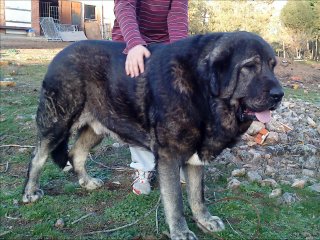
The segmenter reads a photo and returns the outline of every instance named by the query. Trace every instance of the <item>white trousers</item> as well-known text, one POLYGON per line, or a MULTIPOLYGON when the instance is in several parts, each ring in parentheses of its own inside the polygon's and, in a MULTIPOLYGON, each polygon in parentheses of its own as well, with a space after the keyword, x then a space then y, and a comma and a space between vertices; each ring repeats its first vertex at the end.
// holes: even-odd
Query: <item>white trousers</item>
MULTIPOLYGON (((135 169, 138 170, 146 172, 147 171, 154 171, 155 169, 155 158, 152 152, 151 152, 140 147, 134 147, 130 146, 129 148, 131 153, 132 163, 131 161, 130 167, 135 169)), ((201 166, 202 165, 206 165, 207 163, 201 161, 197 153, 196 153, 191 156, 191 157, 187 162, 188 164, 201 166)), ((182 174, 182 172, 179 173, 182 174)))
POLYGON ((140 147, 132 147, 130 146, 129 148, 131 153, 132 163, 131 161, 130 167, 138 170, 146 172, 147 171, 151 171, 155 170, 155 158, 152 152, 146 150, 140 147))

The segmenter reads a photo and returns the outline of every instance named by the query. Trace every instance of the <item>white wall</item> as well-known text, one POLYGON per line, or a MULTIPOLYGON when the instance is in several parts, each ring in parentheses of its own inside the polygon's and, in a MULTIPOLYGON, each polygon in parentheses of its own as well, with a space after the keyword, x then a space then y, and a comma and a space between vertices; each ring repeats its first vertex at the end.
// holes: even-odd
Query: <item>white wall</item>
POLYGON ((104 18, 104 22, 107 23, 111 24, 111 28, 113 26, 114 20, 115 19, 114 12, 114 1, 112 0, 103 0, 104 18))
POLYGON ((6 25, 8 26, 29 27, 31 28, 31 0, 17 0, 19 1, 11 0, 5 0, 5 17, 6 25))

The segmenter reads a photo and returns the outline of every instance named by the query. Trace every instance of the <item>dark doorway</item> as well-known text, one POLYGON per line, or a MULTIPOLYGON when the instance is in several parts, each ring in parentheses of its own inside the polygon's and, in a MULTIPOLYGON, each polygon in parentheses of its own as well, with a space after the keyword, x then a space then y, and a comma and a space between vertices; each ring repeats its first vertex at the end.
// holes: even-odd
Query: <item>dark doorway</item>
POLYGON ((40 0, 40 6, 39 11, 40 9, 40 17, 52 17, 54 21, 58 23, 59 21, 59 7, 58 0, 40 0))
POLYGON ((95 10, 96 10, 96 6, 92 5, 84 5, 84 16, 85 20, 94 20, 96 19, 96 15, 95 10))

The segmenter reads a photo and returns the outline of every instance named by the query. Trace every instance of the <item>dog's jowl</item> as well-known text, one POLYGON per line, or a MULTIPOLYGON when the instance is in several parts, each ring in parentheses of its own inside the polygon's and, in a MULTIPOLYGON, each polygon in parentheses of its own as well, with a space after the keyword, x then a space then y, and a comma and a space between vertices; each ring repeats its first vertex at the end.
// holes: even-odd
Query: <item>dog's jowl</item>
POLYGON ((226 147, 235 141, 250 125, 254 118, 263 121, 268 121, 271 110, 275 110, 283 97, 283 91, 273 72, 276 62, 274 51, 260 36, 245 32, 217 33, 195 36, 167 45, 153 45, 149 47, 152 54, 146 63, 146 71, 137 78, 129 78, 124 71, 125 55, 121 53, 126 45, 122 43, 103 41, 81 41, 66 48, 57 55, 50 65, 43 81, 37 114, 38 142, 34 157, 30 163, 23 199, 25 203, 34 202, 43 196, 43 192, 40 188, 39 179, 42 168, 50 153, 55 162, 62 168, 70 161, 78 177, 80 185, 90 191, 104 185, 101 180, 88 175, 85 166, 87 156, 91 148, 98 144, 107 134, 111 134, 132 145, 139 146, 151 151, 156 156, 162 200, 172 239, 196 239, 194 233, 189 230, 183 212, 182 194, 179 179, 179 169, 183 168, 186 178, 189 202, 193 215, 200 227, 212 232, 224 229, 224 225, 220 218, 210 214, 204 204, 203 165, 211 161, 226 147), (68 152, 68 140, 72 131, 78 132, 76 141, 68 152))

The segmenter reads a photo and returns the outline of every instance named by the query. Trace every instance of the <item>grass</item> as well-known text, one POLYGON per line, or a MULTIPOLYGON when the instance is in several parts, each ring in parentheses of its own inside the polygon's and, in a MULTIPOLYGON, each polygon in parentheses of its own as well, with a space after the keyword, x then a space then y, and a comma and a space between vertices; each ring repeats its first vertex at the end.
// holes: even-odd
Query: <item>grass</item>
MULTIPOLYGON (((41 176, 41 186, 45 193, 45 197, 36 203, 25 205, 21 202, 22 192, 28 165, 33 148, 5 147, 0 148, 0 180, 1 184, 0 201, 0 239, 165 239, 163 232, 168 231, 162 206, 160 206, 158 214, 159 232, 156 231, 155 211, 143 218, 137 225, 107 234, 103 233, 90 235, 85 234, 95 231, 114 228, 130 223, 144 216, 147 211, 155 206, 160 195, 157 183, 151 195, 143 197, 138 197, 131 193, 131 171, 117 171, 109 168, 114 166, 128 166, 130 157, 127 147, 113 148, 113 139, 105 139, 101 145, 91 152, 94 161, 88 161, 88 170, 92 176, 101 177, 105 182, 104 186, 99 190, 88 192, 81 188, 72 172, 62 172, 49 160, 41 176), (54 226, 58 219, 63 219, 65 225, 60 228, 54 226), (100 162, 109 167, 103 167, 95 162, 100 162), (9 167, 5 172, 7 161, 9 167), (75 223, 84 216, 88 216, 75 223)), ((268 187, 261 187, 255 184, 244 185, 236 192, 226 190, 227 178, 231 171, 223 166, 215 166, 225 174, 217 178, 208 172, 205 183, 208 187, 205 196, 213 201, 214 196, 218 199, 237 196, 249 200, 252 204, 239 200, 225 201, 212 204, 208 203, 210 212, 222 218, 226 225, 226 230, 215 235, 221 238, 236 240, 253 238, 258 226, 259 230, 258 239, 319 239, 320 233, 319 227, 320 223, 319 215, 320 203, 319 195, 311 192, 307 189, 297 190, 287 186, 280 186, 284 191, 296 193, 301 200, 290 206, 279 205, 276 199, 269 199, 268 195, 272 189, 268 187), (252 205, 257 208, 261 219, 261 226, 257 225, 257 216, 252 205)), ((47 67, 47 62, 20 65, 14 64, 1 67, 1 79, 10 77, 17 83, 16 87, 0 89, 1 99, 0 112, 0 136, 1 144, 36 145, 36 132, 34 120, 36 111, 40 86, 47 67)), ((189 207, 185 204, 185 213, 190 229, 195 232, 200 239, 213 239, 212 235, 201 232, 193 221, 189 207)), ((286 89, 287 95, 315 102, 317 94, 305 95, 294 90, 286 89)), ((12 57, 19 55, 19 51, 9 50, 5 54, 12 57)), ((186 204, 186 194, 184 190, 184 199, 186 204)))
POLYGON ((304 89, 294 89, 286 87, 284 89, 286 98, 299 99, 303 100, 307 102, 317 104, 315 105, 320 105, 320 92, 318 91, 311 91, 305 92, 304 89))

